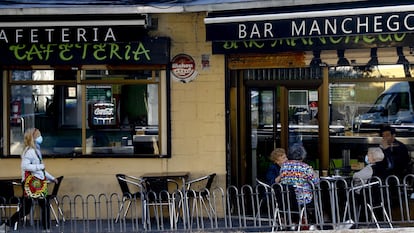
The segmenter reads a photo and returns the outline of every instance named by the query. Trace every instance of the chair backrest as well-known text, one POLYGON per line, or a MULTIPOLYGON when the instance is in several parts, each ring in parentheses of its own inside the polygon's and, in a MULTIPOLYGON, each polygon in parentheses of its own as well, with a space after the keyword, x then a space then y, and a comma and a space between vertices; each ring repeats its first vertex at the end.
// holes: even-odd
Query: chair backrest
POLYGON ((216 175, 216 173, 211 173, 213 174, 208 175, 208 180, 205 188, 209 190, 210 190, 211 187, 214 179, 216 175))
POLYGON ((126 176, 125 174, 116 174, 116 177, 120 186, 122 192, 124 196, 132 195, 131 194, 131 193, 127 183, 125 180, 126 176))
POLYGON ((13 185, 11 181, 0 181, 0 203, 3 204, 8 203, 10 199, 14 197, 14 189, 13 185))
POLYGON ((133 198, 140 197, 142 192, 145 192, 146 189, 142 179, 136 177, 123 174, 116 174, 117 179, 124 197, 133 198))
POLYGON ((186 190, 190 190, 192 185, 196 183, 202 182, 206 180, 207 180, 205 185, 202 189, 203 193, 207 190, 210 190, 213 182, 216 175, 216 173, 213 173, 206 176, 200 177, 196 179, 190 181, 186 183, 186 190))
POLYGON ((64 177, 65 176, 61 176, 57 177, 58 182, 57 184, 55 183, 52 190, 51 194, 48 196, 57 196, 61 183, 64 177))
POLYGON ((271 186, 262 181, 260 181, 257 177, 256 180, 257 184, 263 186, 263 187, 268 188, 269 188, 270 190, 271 186))
POLYGON ((156 178, 149 178, 145 180, 145 183, 147 190, 155 193, 158 194, 163 191, 168 191, 168 179, 156 178))

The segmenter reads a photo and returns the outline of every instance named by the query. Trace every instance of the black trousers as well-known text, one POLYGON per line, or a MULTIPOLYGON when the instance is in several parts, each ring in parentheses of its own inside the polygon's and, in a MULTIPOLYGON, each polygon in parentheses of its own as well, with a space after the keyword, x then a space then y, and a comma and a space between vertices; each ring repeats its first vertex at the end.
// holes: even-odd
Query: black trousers
POLYGON ((36 206, 38 205, 41 209, 41 217, 40 215, 41 222, 43 229, 50 229, 50 215, 49 200, 46 198, 33 199, 31 198, 23 197, 22 200, 22 205, 18 212, 14 213, 11 218, 7 225, 10 227, 14 227, 15 223, 17 222, 24 217, 28 215, 35 204, 37 202, 36 206))

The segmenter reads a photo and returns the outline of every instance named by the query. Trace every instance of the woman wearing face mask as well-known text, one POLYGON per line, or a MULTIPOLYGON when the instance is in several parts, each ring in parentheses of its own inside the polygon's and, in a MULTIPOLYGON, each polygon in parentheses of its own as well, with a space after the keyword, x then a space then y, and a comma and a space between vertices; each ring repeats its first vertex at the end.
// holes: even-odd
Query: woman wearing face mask
MULTIPOLYGON (((363 204, 367 201, 364 196, 365 191, 365 196, 370 194, 370 203, 376 206, 381 202, 381 195, 380 188, 379 184, 373 185, 368 188, 370 191, 369 193, 367 189, 363 192, 361 188, 357 187, 365 184, 373 177, 377 177, 383 180, 387 177, 387 169, 386 164, 382 162, 384 159, 384 153, 380 147, 372 147, 368 148, 368 152, 365 158, 365 163, 367 164, 364 168, 357 172, 353 176, 353 187, 355 187, 355 199, 356 205, 360 208, 366 208, 363 204)), ((367 217, 365 215, 365 210, 360 211, 361 213, 358 221, 367 221, 367 217)), ((375 209, 375 214, 380 221, 381 216, 384 216, 379 212, 378 214, 377 211, 383 211, 379 209, 375 209)), ((373 179, 371 181, 377 181, 377 179, 373 179)))
MULTIPOLYGON (((40 149, 40 145, 43 141, 41 133, 38 129, 34 128, 27 130, 24 135, 24 140, 25 148, 21 156, 21 161, 22 183, 24 180, 26 170, 30 172, 35 176, 40 179, 45 179, 56 183, 59 181, 57 179, 45 170, 45 166, 42 159, 42 155, 40 149)), ((33 204, 33 200, 29 197, 24 196, 22 201, 23 205, 18 212, 16 212, 5 225, 0 226, 0 233, 5 232, 7 227, 15 226, 15 223, 25 216, 29 214, 33 204)), ((44 232, 50 232, 50 214, 49 203, 47 198, 38 198, 38 204, 41 208, 41 219, 42 225, 44 232)))
POLYGON ((385 166, 381 161, 383 161, 384 157, 384 153, 380 147, 370 147, 372 148, 368 148, 368 152, 366 156, 365 155, 365 160, 366 166, 358 172, 354 173, 353 177, 354 181, 354 186, 363 185, 361 184, 366 183, 366 181, 374 176, 384 179, 386 178, 387 174, 385 166))

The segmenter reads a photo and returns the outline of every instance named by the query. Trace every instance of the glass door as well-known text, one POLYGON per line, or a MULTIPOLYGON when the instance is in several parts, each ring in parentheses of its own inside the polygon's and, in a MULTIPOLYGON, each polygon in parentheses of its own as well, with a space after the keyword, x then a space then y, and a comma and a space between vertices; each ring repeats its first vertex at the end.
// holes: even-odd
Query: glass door
POLYGON ((250 119, 247 120, 247 128, 251 135, 250 150, 247 146, 247 158, 251 158, 251 166, 249 166, 251 170, 251 180, 254 185, 256 177, 261 180, 265 179, 267 167, 269 167, 270 163, 268 157, 274 148, 280 146, 280 139, 278 142, 277 130, 273 127, 281 123, 278 115, 277 92, 277 88, 272 89, 254 88, 250 88, 246 96, 248 98, 248 115, 250 119))
MULTIPOLYGON (((318 147, 319 143, 318 138, 319 129, 318 122, 318 91, 315 89, 288 89, 288 130, 289 128, 288 147, 289 147, 296 143, 303 145, 307 152, 307 157, 306 162, 316 167, 316 162, 318 158, 318 147)), ((289 148, 284 148, 288 151, 289 148)))
POLYGON ((310 159, 317 162, 319 154, 319 127, 317 118, 318 108, 318 91, 321 84, 321 79, 313 79, 309 78, 310 69, 302 69, 265 69, 231 70, 228 85, 228 95, 229 99, 228 114, 228 134, 229 151, 227 162, 229 172, 228 179, 229 184, 240 186, 247 184, 256 184, 256 179, 265 180, 266 172, 271 163, 268 156, 276 148, 284 148, 287 152, 290 145, 297 142, 303 144, 308 153, 310 159))
MULTIPOLYGON (((282 135, 287 135, 287 143, 288 147, 296 143, 302 144, 308 152, 307 162, 314 166, 317 166, 318 150, 318 121, 317 117, 318 109, 318 94, 317 90, 311 89, 288 89, 287 101, 280 97, 280 85, 271 89, 267 88, 249 88, 246 97, 249 101, 246 101, 248 118, 246 120, 247 125, 246 128, 251 136, 246 148, 247 152, 247 164, 252 165, 247 167, 248 177, 250 177, 253 185, 256 179, 265 180, 266 172, 271 163, 269 156, 273 149, 279 147, 284 147, 281 142, 282 135), (287 122, 281 122, 281 114, 287 114, 287 122), (287 132, 282 133, 283 128, 281 124, 287 124, 287 132)), ((287 152, 289 148, 285 148, 287 152)))

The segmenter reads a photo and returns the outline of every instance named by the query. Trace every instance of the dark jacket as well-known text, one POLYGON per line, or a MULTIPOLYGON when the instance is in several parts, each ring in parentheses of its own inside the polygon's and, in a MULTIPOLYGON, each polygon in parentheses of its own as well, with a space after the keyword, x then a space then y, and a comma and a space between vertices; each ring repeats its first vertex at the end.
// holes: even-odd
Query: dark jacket
POLYGON ((274 184, 275 182, 275 178, 279 176, 280 174, 280 166, 276 164, 272 164, 267 170, 266 175, 266 183, 270 185, 274 184))
POLYGON ((395 175, 400 178, 403 178, 408 172, 409 167, 410 163, 410 157, 408 153, 407 147, 401 142, 397 140, 394 140, 393 144, 389 147, 387 149, 383 149, 384 155, 383 165, 381 166, 386 166, 387 172, 391 175, 395 175))

